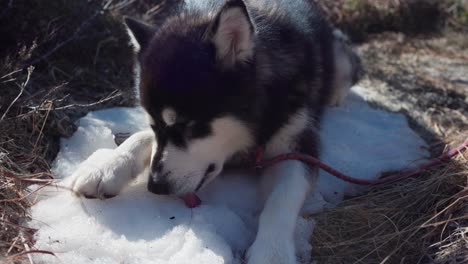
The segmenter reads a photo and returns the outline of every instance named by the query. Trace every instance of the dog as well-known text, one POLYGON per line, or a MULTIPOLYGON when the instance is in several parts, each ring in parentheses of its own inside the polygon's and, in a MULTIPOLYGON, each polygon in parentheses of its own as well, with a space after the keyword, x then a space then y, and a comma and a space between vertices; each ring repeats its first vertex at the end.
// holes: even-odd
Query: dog
MULTIPOLYGON (((159 195, 182 195, 200 190, 209 184, 228 166, 246 164, 256 148, 262 147, 266 159, 290 152, 300 152, 318 158, 320 118, 326 105, 337 105, 344 100, 348 90, 358 79, 360 74, 360 60, 347 45, 345 40, 326 20, 312 1, 300 0, 229 0, 225 1, 207 0, 187 0, 181 4, 176 11, 159 24, 151 25, 129 18, 124 19, 136 54, 136 78, 141 105, 145 111, 151 129, 134 134, 115 150, 115 154, 99 167, 84 168, 76 172, 72 184, 72 190, 87 197, 108 198, 116 195, 139 173, 148 170, 148 190, 159 195)), ((261 184, 265 198, 256 236, 246 255, 247 263, 297 263, 293 235, 299 212, 317 177, 318 169, 296 160, 287 160, 263 170, 261 184)))

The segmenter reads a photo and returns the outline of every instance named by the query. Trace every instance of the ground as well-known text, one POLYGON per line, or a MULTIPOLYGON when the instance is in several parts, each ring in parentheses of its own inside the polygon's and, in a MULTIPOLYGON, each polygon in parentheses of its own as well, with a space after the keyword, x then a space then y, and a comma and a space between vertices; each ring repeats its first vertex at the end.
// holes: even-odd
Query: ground
MULTIPOLYGON (((50 177, 49 166, 58 151, 58 138, 70 136, 75 128, 74 121, 88 111, 119 105, 131 105, 135 103, 132 91, 131 49, 121 22, 121 15, 131 15, 150 21, 156 21, 171 8, 166 2, 152 1, 75 1, 55 0, 40 4, 24 0, 9 0, 0 3, 0 105, 0 252, 8 261, 25 260, 20 254, 31 250, 34 231, 21 226, 28 217, 27 207, 31 204, 24 197, 24 189, 32 182, 47 181, 50 177)), ((375 92, 368 96, 377 106, 405 113, 419 133, 431 144, 431 151, 435 156, 448 146, 460 143, 468 136, 468 40, 466 36, 468 25, 467 1, 446 0, 442 1, 394 1, 386 0, 378 1, 356 0, 324 1, 317 0, 329 18, 349 34, 363 60, 366 72, 362 85, 373 87, 375 92)), ((468 242, 462 236, 467 233, 467 224, 463 217, 466 193, 463 193, 468 175, 465 159, 427 174, 422 180, 376 190, 377 195, 365 198, 372 201, 382 193, 388 196, 392 189, 401 196, 420 189, 415 186, 439 186, 421 193, 429 202, 416 210, 411 219, 428 219, 440 212, 435 219, 440 225, 419 229, 416 235, 404 237, 410 225, 395 226, 402 234, 397 239, 416 241, 411 247, 399 241, 394 248, 381 247, 383 251, 371 251, 377 256, 374 260, 382 261, 390 253, 392 263, 414 263, 415 259, 425 263, 434 260, 440 263, 461 263, 468 258, 468 242), (439 174, 447 176, 443 182, 429 181, 439 174), (429 190, 438 194, 426 197, 429 190)), ((316 239, 314 253, 320 263, 345 262, 339 253, 345 252, 346 242, 357 242, 327 231, 333 223, 323 220, 318 224, 329 239, 316 239), (330 252, 339 257, 332 258, 330 252)), ((361 228, 376 212, 362 206, 363 200, 351 200, 335 211, 323 215, 329 219, 344 212, 342 219, 357 216, 345 210, 350 206, 360 208, 362 215, 352 227, 361 228)), ((397 224, 399 218, 415 208, 400 208, 395 204, 387 204, 393 210, 402 213, 383 214, 397 224)), ((361 260, 366 251, 356 249, 356 259, 363 263, 375 263, 361 260)), ((380 209, 387 205, 381 201, 375 201, 380 209)), ((364 241, 363 245, 372 240, 371 236, 364 241)))
MULTIPOLYGON (((315 232, 313 254, 320 263, 391 263, 466 263, 468 259, 468 241, 465 236, 468 231, 468 226, 466 221, 467 205, 466 201, 467 165, 466 158, 462 158, 459 162, 429 173, 422 178, 412 182, 400 184, 387 188, 377 188, 369 195, 345 201, 341 207, 320 216, 319 225, 315 232), (438 223, 430 226, 426 221, 438 223), (434 213, 442 211, 440 215, 434 213)), ((366 68, 366 75, 360 84, 372 90, 367 99, 375 103, 376 107, 405 113, 414 129, 430 144, 432 156, 439 155, 451 142, 453 146, 468 138, 468 55, 467 51, 468 39, 464 34, 453 32, 410 37, 401 33, 387 32, 369 36, 368 41, 356 46, 366 68)))
POLYGON ((400 33, 386 33, 371 38, 367 43, 360 45, 358 49, 362 57, 368 73, 362 84, 373 88, 376 92, 370 98, 392 111, 403 111, 416 122, 437 138, 446 138, 468 129, 468 39, 464 34, 448 33, 441 35, 433 35, 429 37, 417 37, 409 38, 400 33))

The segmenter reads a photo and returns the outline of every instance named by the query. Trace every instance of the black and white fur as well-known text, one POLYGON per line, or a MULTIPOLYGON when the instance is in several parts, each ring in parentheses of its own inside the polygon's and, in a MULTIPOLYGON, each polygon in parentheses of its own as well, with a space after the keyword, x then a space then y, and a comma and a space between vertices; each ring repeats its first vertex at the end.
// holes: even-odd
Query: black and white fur
MULTIPOLYGON (((125 19, 138 59, 137 67, 141 104, 146 111, 152 130, 136 133, 115 150, 115 156, 98 168, 89 168, 76 171, 71 187, 77 192, 90 197, 108 198, 116 195, 135 176, 149 167, 148 189, 157 194, 181 195, 201 189, 220 174, 224 167, 235 161, 243 161, 258 145, 265 148, 265 159, 289 152, 300 152, 314 156, 319 155, 319 141, 317 132, 321 115, 326 105, 335 105, 342 101, 348 89, 357 80, 357 58, 323 18, 315 5, 305 0, 239 0, 219 1, 191 0, 182 4, 176 13, 154 27, 131 19, 125 19)), ((248 263, 296 263, 293 233, 300 209, 317 176, 317 168, 310 167, 298 161, 285 161, 264 170, 263 189, 266 199, 260 216, 257 235, 247 254, 248 263)))

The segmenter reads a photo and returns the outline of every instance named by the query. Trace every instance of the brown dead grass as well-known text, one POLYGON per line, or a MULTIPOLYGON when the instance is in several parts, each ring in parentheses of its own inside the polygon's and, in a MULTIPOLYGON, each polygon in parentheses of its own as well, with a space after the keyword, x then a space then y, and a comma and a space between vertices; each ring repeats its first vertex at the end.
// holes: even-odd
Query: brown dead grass
POLYGON ((119 17, 113 16, 111 6, 106 7, 102 1, 68 1, 64 0, 40 1, 15 0, 0 2, 0 85, 0 263, 5 256, 9 262, 13 260, 21 261, 25 256, 16 255, 33 250, 33 231, 23 225, 28 219, 28 209, 30 205, 26 198, 25 189, 32 183, 46 183, 50 178, 49 165, 54 158, 59 148, 59 138, 70 136, 75 129, 74 120, 89 111, 110 106, 123 105, 131 105, 134 101, 132 90, 132 59, 127 37, 119 17))
POLYGON ((406 180, 392 185, 376 187, 369 194, 344 201, 339 207, 314 216, 317 221, 317 225, 312 238, 313 250, 312 257, 320 263, 420 263, 466 263, 468 256, 468 241, 464 235, 468 233, 468 217, 466 213, 468 197, 468 189, 466 184, 468 179, 468 153, 464 153, 446 165, 427 172, 420 177, 406 180))

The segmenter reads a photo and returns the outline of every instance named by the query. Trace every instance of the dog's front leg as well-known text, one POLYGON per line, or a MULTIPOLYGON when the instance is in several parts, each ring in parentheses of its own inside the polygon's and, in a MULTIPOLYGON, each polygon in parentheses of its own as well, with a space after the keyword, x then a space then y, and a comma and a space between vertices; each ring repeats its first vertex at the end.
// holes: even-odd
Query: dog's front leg
POLYGON ((293 236, 298 215, 312 183, 315 179, 317 173, 311 171, 300 161, 290 160, 292 161, 284 161, 266 170, 264 174, 263 178, 270 191, 259 219, 259 224, 256 238, 248 252, 248 264, 260 264, 264 263, 275 264, 284 264, 297 263, 293 236))
POLYGON ((154 142, 154 133, 150 130, 146 130, 134 134, 124 141, 120 146, 113 150, 99 150, 94 153, 85 161, 80 166, 71 177, 71 189, 78 194, 81 194, 89 198, 98 198, 102 199, 112 197, 116 195, 135 177, 144 171, 149 163, 154 142))

